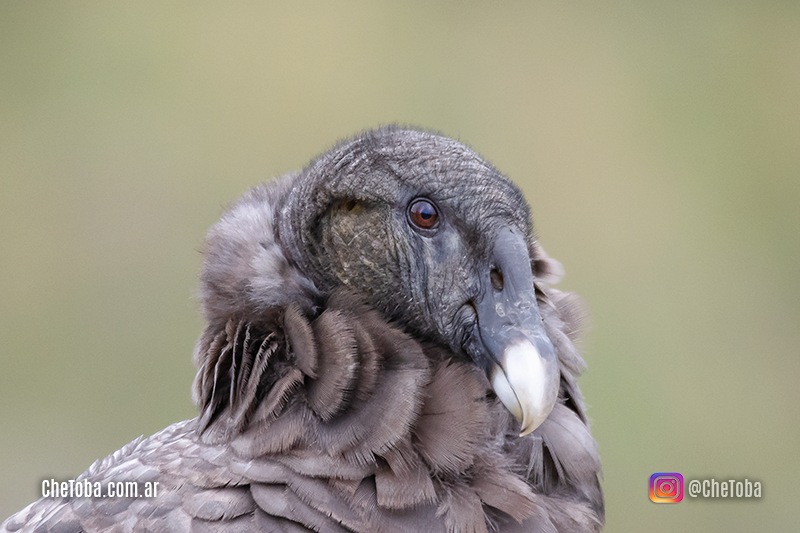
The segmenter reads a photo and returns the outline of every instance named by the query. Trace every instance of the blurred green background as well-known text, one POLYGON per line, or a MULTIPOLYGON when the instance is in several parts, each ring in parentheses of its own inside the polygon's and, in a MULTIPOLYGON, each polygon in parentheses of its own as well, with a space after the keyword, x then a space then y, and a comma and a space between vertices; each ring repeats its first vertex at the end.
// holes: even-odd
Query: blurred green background
POLYGON ((195 413, 190 398, 192 346, 202 327, 195 295, 203 235, 227 205, 251 185, 297 168, 340 138, 370 127, 399 121, 433 128, 467 142, 523 187, 532 206, 542 244, 568 271, 561 287, 582 294, 594 317, 584 345, 589 369, 581 380, 602 454, 607 498, 607 531, 788 531, 800 524, 800 509, 794 499, 800 467, 800 275, 800 2, 647 2, 358 2, 273 4, 265 2, 40 2, 4 0, 0 7, 0 521, 38 497, 43 478, 67 479, 141 434, 147 435, 195 413), (647 495, 650 474, 673 471, 694 478, 761 480, 764 494, 760 501, 686 499, 677 505, 653 505, 647 495))

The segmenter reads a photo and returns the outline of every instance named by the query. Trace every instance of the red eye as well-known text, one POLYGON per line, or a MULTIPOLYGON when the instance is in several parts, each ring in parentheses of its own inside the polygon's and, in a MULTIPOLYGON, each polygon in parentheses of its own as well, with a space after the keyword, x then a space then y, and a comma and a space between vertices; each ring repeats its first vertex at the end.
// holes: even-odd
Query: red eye
POLYGON ((413 201, 409 209, 409 217, 412 224, 421 229, 428 230, 433 228, 437 225, 439 216, 437 209, 431 202, 425 199, 418 199, 413 201))

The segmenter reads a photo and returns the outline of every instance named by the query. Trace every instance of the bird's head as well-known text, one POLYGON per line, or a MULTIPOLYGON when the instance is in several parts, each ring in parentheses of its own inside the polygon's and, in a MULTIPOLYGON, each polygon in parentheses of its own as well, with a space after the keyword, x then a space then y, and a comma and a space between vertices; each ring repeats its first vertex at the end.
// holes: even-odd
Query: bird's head
POLYGON ((381 129, 340 145, 313 162, 294 182, 277 213, 276 235, 287 259, 324 294, 342 286, 362 295, 373 306, 412 334, 445 345, 458 354, 470 357, 486 374, 500 400, 522 423, 522 435, 530 432, 545 420, 556 402, 559 388, 558 360, 540 317, 534 280, 537 272, 552 273, 560 267, 544 255, 533 236, 529 208, 518 188, 470 149, 451 139, 415 130, 381 129))

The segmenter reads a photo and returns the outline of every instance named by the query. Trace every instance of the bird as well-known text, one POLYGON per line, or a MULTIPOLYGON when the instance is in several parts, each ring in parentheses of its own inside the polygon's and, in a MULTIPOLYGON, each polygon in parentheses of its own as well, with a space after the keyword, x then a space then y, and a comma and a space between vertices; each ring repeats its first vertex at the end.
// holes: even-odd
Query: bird
POLYGON ((1 532, 153 531, 398 532, 416 531, 450 533, 601 531, 604 523, 601 462, 577 379, 586 367, 577 347, 586 312, 580 297, 552 288, 564 274, 563 265, 546 254, 534 233, 529 204, 513 182, 464 143, 429 130, 393 125, 366 131, 338 143, 300 170, 252 188, 229 207, 206 235, 198 296, 206 324, 192 354, 197 371, 191 390, 199 415, 126 445, 72 480, 83 492, 52 492, 4 521, 1 532), (134 492, 122 494, 120 486, 133 483, 134 492))

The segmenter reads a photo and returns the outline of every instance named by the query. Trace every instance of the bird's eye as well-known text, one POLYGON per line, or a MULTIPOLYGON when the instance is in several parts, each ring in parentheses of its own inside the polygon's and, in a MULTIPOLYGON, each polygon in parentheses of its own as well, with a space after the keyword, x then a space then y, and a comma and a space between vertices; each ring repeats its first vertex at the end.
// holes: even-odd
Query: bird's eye
POLYGON ((439 216, 438 211, 434 205, 429 200, 423 199, 417 199, 410 204, 409 211, 409 218, 411 223, 418 228, 425 230, 433 229, 438 223, 439 216))

